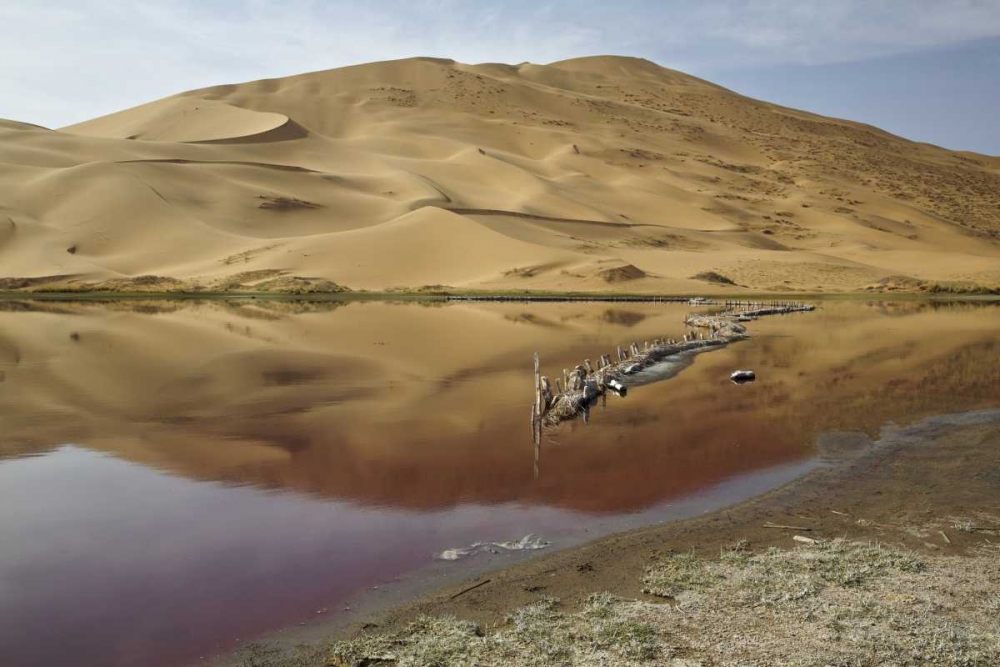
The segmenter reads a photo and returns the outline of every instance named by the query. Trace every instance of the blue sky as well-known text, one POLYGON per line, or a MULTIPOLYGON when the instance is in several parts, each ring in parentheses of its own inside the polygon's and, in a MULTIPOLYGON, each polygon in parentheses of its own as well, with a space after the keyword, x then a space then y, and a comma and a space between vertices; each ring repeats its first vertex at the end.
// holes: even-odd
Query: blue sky
POLYGON ((586 54, 636 55, 706 78, 751 96, 817 112, 867 122, 908 137, 953 148, 1000 154, 1000 29, 1000 0, 703 0, 699 2, 632 0, 575 2, 535 0, 486 3, 457 0, 391 0, 362 3, 333 0, 133 0, 127 4, 101 0, 0 0, 0 117, 59 127, 193 88, 416 55, 448 57, 465 62, 547 62, 586 54))

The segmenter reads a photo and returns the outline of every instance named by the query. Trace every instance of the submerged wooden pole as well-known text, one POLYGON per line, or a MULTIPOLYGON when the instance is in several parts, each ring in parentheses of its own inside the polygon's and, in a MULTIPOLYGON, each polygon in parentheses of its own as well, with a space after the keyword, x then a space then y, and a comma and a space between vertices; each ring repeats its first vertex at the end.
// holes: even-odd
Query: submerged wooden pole
POLYGON ((535 400, 536 412, 540 415, 541 413, 541 390, 540 367, 539 355, 536 351, 534 354, 534 372, 535 400))

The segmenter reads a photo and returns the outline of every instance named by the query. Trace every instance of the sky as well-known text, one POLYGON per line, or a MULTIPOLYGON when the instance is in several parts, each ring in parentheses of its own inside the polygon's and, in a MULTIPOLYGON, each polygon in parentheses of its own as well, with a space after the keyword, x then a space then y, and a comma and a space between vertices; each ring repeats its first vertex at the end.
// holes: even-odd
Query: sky
POLYGON ((818 113, 870 123, 909 138, 953 148, 1000 155, 1000 0, 615 0, 512 0, 491 2, 460 0, 281 0, 130 0, 0 0, 0 117, 57 128, 190 89, 418 55, 452 58, 462 62, 545 63, 579 56, 605 54, 637 56, 711 80, 746 95, 818 113))

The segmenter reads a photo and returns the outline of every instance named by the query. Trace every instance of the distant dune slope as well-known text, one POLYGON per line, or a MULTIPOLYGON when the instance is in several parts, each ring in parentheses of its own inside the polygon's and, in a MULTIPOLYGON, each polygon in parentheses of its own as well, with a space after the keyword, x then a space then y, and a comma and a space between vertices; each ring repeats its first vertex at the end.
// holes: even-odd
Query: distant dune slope
MULTIPOLYGON (((646 292, 907 289, 990 287, 1000 285, 1000 159, 915 143, 862 124, 832 119, 761 102, 644 60, 605 56, 542 65, 468 64, 425 58, 392 61, 193 91, 55 131, 22 123, 0 122, 0 287, 73 287, 96 282, 127 287, 139 276, 160 275, 176 288, 254 287, 263 277, 300 276, 361 289, 411 288, 608 290, 646 292), (734 281, 735 286, 704 277, 714 273, 734 281)), ((161 289, 168 282, 138 281, 161 289)))

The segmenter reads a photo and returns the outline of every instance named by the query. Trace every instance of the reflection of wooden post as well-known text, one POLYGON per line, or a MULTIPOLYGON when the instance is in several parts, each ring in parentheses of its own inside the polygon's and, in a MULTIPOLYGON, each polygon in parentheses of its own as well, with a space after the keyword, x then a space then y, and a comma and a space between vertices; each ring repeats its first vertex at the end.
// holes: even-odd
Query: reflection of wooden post
POLYGON ((534 445, 534 454, 533 473, 533 477, 536 481, 539 477, 539 471, 540 449, 540 440, 535 440, 534 445))
POLYGON ((538 353, 535 351, 534 358, 535 403, 533 409, 533 440, 536 448, 540 446, 541 430, 541 424, 543 415, 542 398, 542 389, 540 373, 540 366, 538 353))

